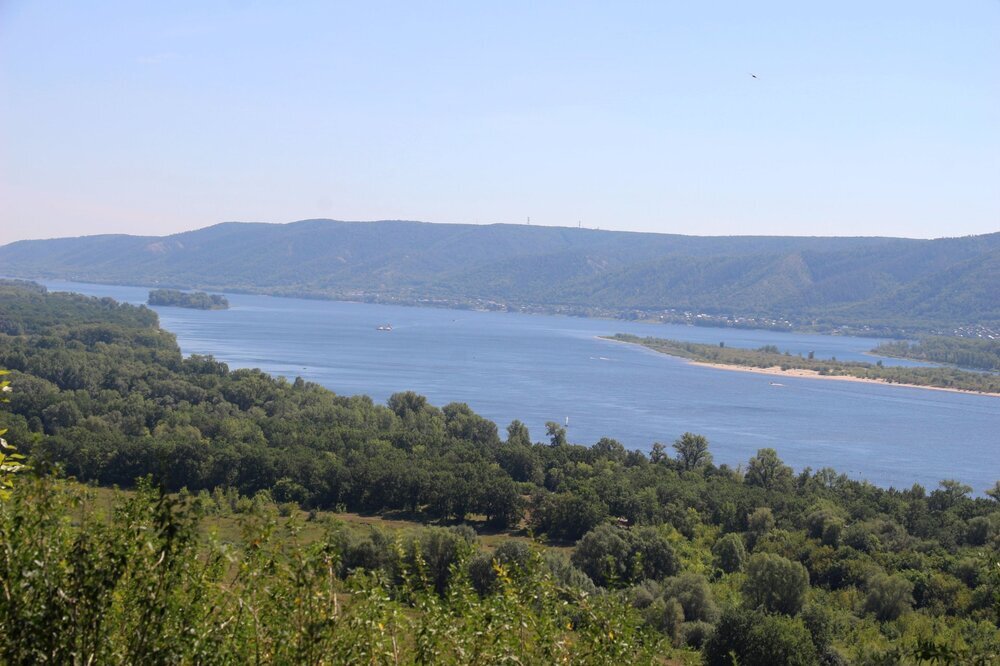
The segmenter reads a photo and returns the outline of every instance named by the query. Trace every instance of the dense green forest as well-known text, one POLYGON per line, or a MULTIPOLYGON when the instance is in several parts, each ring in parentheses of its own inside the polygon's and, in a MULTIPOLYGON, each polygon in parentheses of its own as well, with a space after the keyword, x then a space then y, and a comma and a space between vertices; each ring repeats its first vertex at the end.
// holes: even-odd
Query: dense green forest
MULTIPOLYGON (((662 353, 707 363, 765 369, 776 368, 783 370, 806 370, 822 376, 842 376, 876 380, 891 383, 989 393, 1000 393, 1000 374, 971 372, 949 367, 918 367, 884 366, 879 362, 873 363, 814 358, 812 354, 805 356, 782 353, 776 345, 767 345, 755 350, 647 337, 643 338, 628 334, 617 334, 606 339, 633 344, 638 344, 662 353)), ((879 350, 886 348, 880 345, 879 350)))
POLYGON ((991 371, 1000 371, 1000 340, 992 339, 970 339, 936 336, 922 338, 917 342, 897 341, 882 343, 872 351, 881 355, 943 363, 968 368, 991 371))
POLYGON ((148 308, 0 284, 0 367, 11 369, 9 400, 0 411, 0 428, 31 464, 0 509, 0 663, 695 663, 796 664, 993 663, 1000 651, 1000 483, 980 498, 959 481, 943 480, 939 488, 882 489, 827 469, 792 471, 772 449, 762 449, 739 469, 713 463, 709 442, 694 433, 669 433, 646 454, 605 438, 590 446, 569 443, 567 431, 552 422, 540 443, 516 420, 503 432, 459 402, 437 408, 415 393, 398 392, 383 407, 363 396, 343 397, 301 379, 291 381, 182 353, 148 308), (345 531, 333 521, 315 538, 278 537, 276 518, 298 505, 314 513, 362 511, 424 524, 404 533, 345 531), (100 512, 64 477, 137 489, 100 512), (238 541, 206 537, 199 526, 223 509, 247 516, 238 541), (485 547, 485 534, 501 535, 497 546, 485 547))
POLYGON ((995 294, 1000 270, 1000 233, 953 239, 924 240, 881 238, 756 237, 702 237, 513 225, 453 225, 395 221, 364 223, 311 220, 282 225, 228 223, 165 237, 110 235, 12 243, 0 249, 0 262, 7 274, 23 277, 49 277, 101 282, 460 307, 506 308, 713 323, 727 325, 833 330, 843 326, 878 334, 923 331, 968 335, 1000 330, 1000 301, 995 294))
POLYGON ((228 309, 229 305, 228 301, 224 296, 202 292, 184 292, 179 290, 165 289, 156 289, 149 292, 148 301, 149 305, 173 306, 207 310, 219 310, 228 309))

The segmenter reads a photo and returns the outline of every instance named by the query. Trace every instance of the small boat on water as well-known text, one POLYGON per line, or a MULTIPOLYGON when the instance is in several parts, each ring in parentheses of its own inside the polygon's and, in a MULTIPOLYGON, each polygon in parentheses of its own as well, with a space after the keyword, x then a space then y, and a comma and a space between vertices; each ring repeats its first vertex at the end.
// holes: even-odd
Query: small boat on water
POLYGON ((770 386, 781 387, 785 386, 784 385, 784 384, 771 381, 773 382, 769 382, 770 386))
POLYGON ((377 326, 376 330, 381 331, 392 331, 392 325, 387 323, 387 324, 377 326))

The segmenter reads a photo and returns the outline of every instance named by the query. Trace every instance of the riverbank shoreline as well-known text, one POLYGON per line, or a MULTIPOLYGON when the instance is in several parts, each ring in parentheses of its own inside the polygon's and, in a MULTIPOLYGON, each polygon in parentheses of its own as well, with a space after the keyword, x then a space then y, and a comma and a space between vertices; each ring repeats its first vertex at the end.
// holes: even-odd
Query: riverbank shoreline
POLYGON ((922 389, 992 397, 1000 397, 1000 393, 982 392, 972 390, 916 384, 892 382, 880 379, 858 377, 847 375, 823 375, 814 370, 798 369, 781 370, 780 366, 765 368, 751 367, 727 364, 718 364, 684 359, 691 365, 729 371, 746 372, 771 376, 845 381, 922 389))
POLYGON ((655 353, 660 354, 685 361, 689 365, 725 371, 731 371, 758 374, 774 377, 831 380, 931 390, 971 395, 975 395, 1000 398, 1000 393, 917 384, 893 382, 881 379, 857 377, 849 375, 822 374, 814 370, 792 368, 785 370, 778 366, 760 367, 708 362, 695 360, 655 349, 643 344, 622 340, 618 340, 608 337, 596 336, 601 339, 613 342, 641 347, 655 353))

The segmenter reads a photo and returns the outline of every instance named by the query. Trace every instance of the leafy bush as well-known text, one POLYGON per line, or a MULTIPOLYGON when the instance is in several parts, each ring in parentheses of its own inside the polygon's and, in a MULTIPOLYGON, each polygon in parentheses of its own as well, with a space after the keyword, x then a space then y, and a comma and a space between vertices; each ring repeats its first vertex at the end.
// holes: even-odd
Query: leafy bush
POLYGON ((762 608, 767 611, 794 615, 798 613, 804 604, 809 587, 808 573, 803 565, 775 554, 761 553, 752 556, 747 567, 747 578, 743 588, 744 597, 748 606, 752 608, 762 608))
POLYGON ((31 476, 18 483, 10 500, 0 505, 0 576, 5 592, 0 598, 0 663, 258 663, 262 664, 425 663, 655 663, 664 648, 660 637, 641 629, 638 613, 610 595, 592 597, 558 584, 543 564, 531 557, 517 577, 500 576, 495 594, 479 597, 459 573, 468 542, 461 534, 440 528, 420 531, 411 540, 366 538, 368 546, 382 541, 385 550, 371 555, 371 562, 394 562, 398 575, 388 577, 381 568, 338 567, 351 541, 339 529, 309 545, 274 536, 273 514, 246 514, 242 543, 226 545, 200 539, 193 506, 144 483, 132 497, 116 497, 108 515, 80 510, 81 488, 31 476), (435 577, 447 561, 450 577, 443 597, 435 577))
POLYGON ((759 611, 742 611, 731 609, 723 614, 713 634, 705 644, 703 652, 706 665, 711 666, 732 666, 734 655, 736 662, 742 666, 811 666, 817 663, 817 653, 808 631, 799 619, 767 614, 759 611))
POLYGON ((746 565, 747 555, 742 539, 738 534, 730 533, 720 538, 713 546, 712 552, 715 558, 715 563, 723 572, 730 573, 742 571, 746 565))
POLYGON ((869 578, 864 605, 864 612, 873 614, 880 622, 892 621, 911 609, 914 602, 912 597, 914 585, 899 575, 888 575, 884 573, 878 573, 869 578))
POLYGON ((659 579, 677 573, 678 561, 672 545, 655 528, 642 528, 627 530, 609 525, 601 525, 586 534, 579 542, 572 556, 572 561, 598 585, 604 587, 619 587, 631 582, 646 579, 659 579))
POLYGON ((665 580, 663 588, 663 596, 668 599, 673 599, 679 602, 683 608, 685 620, 705 622, 711 624, 718 620, 718 611, 708 582, 703 575, 688 572, 665 580))

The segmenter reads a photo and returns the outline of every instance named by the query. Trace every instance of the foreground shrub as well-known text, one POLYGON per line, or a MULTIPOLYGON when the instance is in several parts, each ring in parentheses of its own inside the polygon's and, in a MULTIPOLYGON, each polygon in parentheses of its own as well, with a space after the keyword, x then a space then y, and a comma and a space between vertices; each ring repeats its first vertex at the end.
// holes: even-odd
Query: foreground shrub
POLYGON ((667 646, 657 633, 641 628, 640 614, 614 595, 593 595, 559 584, 540 555, 528 552, 517 546, 504 547, 504 562, 496 560, 495 592, 479 597, 463 572, 472 545, 459 530, 425 529, 410 537, 345 539, 339 529, 308 545, 275 535, 275 511, 244 515, 242 546, 225 545, 200 537, 193 507, 144 483, 134 495, 115 499, 108 516, 92 512, 79 487, 43 479, 25 478, 0 510, 0 663, 215 664, 582 663, 653 663, 667 646), (354 550, 354 567, 340 567, 348 550, 354 550), (370 571, 362 563, 390 563, 370 571), (379 542, 387 552, 374 552, 379 542))
POLYGON ((706 664, 710 666, 731 666, 734 662, 744 666, 810 666, 817 663, 817 653, 808 631, 801 620, 762 612, 731 609, 724 613, 712 635, 705 644, 703 652, 706 664))

